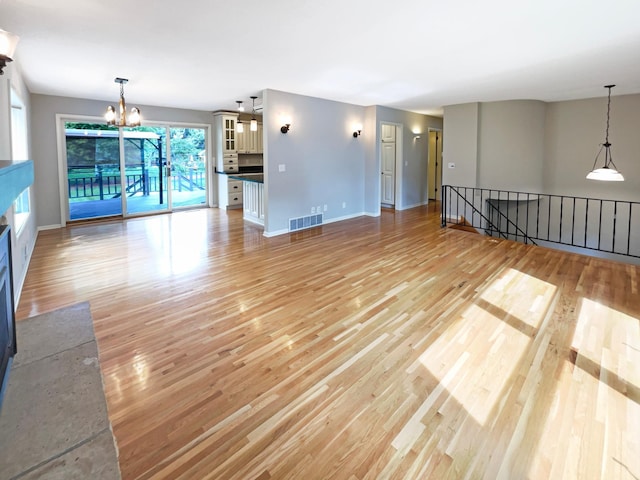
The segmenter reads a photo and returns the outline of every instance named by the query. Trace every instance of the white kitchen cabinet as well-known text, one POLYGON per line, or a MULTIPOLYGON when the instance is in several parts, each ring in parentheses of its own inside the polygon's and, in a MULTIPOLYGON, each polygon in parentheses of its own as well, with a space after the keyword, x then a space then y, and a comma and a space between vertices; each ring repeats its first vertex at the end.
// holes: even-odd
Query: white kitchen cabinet
POLYGON ((238 173, 239 169, 237 154, 237 141, 235 129, 238 116, 232 113, 226 112, 218 112, 214 114, 214 123, 215 143, 214 147, 216 170, 219 172, 238 173))
POLYGON ((236 128, 237 116, 225 115, 222 118, 223 147, 223 152, 237 152, 236 137, 236 128))
POLYGON ((235 179, 231 179, 226 175, 222 174, 218 174, 218 207, 228 209, 237 208, 241 208, 243 204, 243 182, 235 179))
POLYGON ((263 124, 259 122, 258 126, 258 130, 256 132, 252 132, 255 134, 256 154, 257 153, 263 154, 263 124))
POLYGON ((222 172, 231 173, 238 173, 239 169, 238 154, 236 153, 227 152, 222 154, 216 167, 218 171, 222 172))
POLYGON ((261 225, 264 225, 264 187, 263 183, 245 181, 243 187, 244 202, 243 209, 243 218, 248 221, 261 225))
POLYGON ((237 150, 239 154, 250 154, 263 153, 263 125, 259 122, 257 131, 251 131, 248 122, 245 122, 244 131, 236 133, 237 143, 237 150))
POLYGON ((238 153, 246 153, 247 149, 248 131, 248 125, 244 124, 243 132, 236 132, 236 144, 238 153))

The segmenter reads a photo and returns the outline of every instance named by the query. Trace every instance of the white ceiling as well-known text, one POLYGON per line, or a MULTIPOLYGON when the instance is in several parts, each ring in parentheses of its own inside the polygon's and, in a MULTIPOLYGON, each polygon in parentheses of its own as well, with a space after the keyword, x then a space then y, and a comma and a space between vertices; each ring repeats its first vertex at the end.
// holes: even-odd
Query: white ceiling
POLYGON ((640 92, 640 1, 636 0, 438 0, 268 0, 135 0, 0 0, 0 27, 21 36, 15 56, 31 92, 112 101, 119 95, 115 76, 131 79, 124 90, 129 104, 166 106, 202 110, 232 109, 238 99, 250 103, 249 96, 268 88, 367 106, 376 104, 424 113, 440 113, 443 106, 458 103, 512 99, 565 100, 607 95, 603 85, 617 83, 614 95, 640 92))

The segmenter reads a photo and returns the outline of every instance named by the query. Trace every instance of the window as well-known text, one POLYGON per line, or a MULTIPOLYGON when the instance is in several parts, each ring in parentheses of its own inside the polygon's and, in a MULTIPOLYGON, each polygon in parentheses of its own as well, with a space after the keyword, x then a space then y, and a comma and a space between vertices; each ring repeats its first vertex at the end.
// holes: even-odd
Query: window
MULTIPOLYGON (((26 160, 29 158, 28 151, 28 132, 26 114, 25 108, 23 103, 13 88, 11 90, 11 134, 12 160, 26 160)), ((30 211, 30 189, 26 188, 14 202, 13 206, 14 210, 14 230, 18 236, 29 217, 30 211)))

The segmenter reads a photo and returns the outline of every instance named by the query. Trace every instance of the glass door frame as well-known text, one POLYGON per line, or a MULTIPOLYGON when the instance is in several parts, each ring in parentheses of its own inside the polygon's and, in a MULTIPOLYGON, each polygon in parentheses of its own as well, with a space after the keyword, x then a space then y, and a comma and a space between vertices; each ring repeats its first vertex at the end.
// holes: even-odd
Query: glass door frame
MULTIPOLYGON (((105 123, 103 117, 69 114, 56 114, 57 157, 58 179, 60 210, 60 226, 64 228, 70 220, 68 189, 66 140, 65 129, 65 123, 70 122, 105 123)), ((178 207, 179 210, 194 208, 212 207, 215 202, 215 184, 213 180, 212 155, 212 128, 211 124, 191 122, 143 121, 143 126, 158 127, 166 128, 169 134, 171 128, 186 128, 203 129, 205 133, 205 204, 201 205, 178 207)), ((122 213, 110 218, 127 218, 174 212, 174 207, 169 203, 167 210, 126 214, 126 199, 122 198, 122 213)), ((121 182, 125 183, 125 173, 121 166, 124 161, 122 135, 123 129, 119 128, 120 148, 121 182)), ((170 141, 167 141, 167 158, 170 162, 170 141)), ((96 217, 97 220, 108 217, 96 217)), ((170 183, 167 191, 171 190, 170 183)), ((171 176, 169 176, 169 182, 171 182, 171 176)), ((171 194, 167 193, 169 199, 171 194)))

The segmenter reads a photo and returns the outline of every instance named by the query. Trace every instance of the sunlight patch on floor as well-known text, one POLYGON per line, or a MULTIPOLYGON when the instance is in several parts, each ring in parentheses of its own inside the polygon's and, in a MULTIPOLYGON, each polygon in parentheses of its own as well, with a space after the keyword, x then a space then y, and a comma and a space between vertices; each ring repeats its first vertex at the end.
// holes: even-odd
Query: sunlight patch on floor
POLYGON ((500 408, 499 401, 504 395, 505 388, 536 333, 535 329, 541 325, 556 290, 556 286, 512 269, 506 269, 502 275, 487 286, 476 301, 467 308, 458 321, 453 323, 420 357, 420 362, 441 382, 450 373, 453 366, 463 357, 468 359, 454 378, 448 378, 447 388, 452 396, 479 424, 484 426, 500 408))
POLYGON ((564 363, 556 384, 552 405, 543 430, 544 434, 538 444, 536 458, 547 460, 552 469, 546 470, 543 462, 539 461, 530 468, 531 479, 543 475, 548 478, 640 478, 640 320, 590 299, 582 299, 576 329, 570 346, 569 357, 564 363))
POLYGON ((490 284, 481 294, 480 298, 486 301, 534 328, 538 328, 557 289, 554 285, 511 268, 505 270, 503 275, 490 284))

